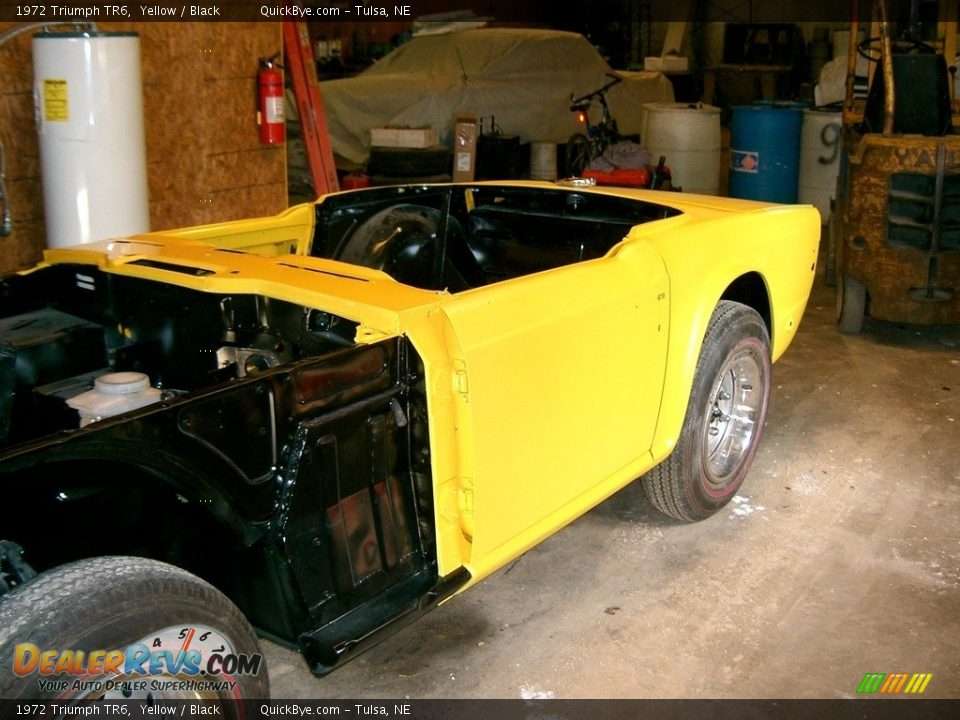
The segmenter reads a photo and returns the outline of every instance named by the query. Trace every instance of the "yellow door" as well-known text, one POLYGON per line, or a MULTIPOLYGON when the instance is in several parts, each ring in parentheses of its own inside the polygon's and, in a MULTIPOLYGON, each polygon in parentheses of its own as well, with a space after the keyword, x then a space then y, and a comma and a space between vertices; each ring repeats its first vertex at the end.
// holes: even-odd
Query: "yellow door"
POLYGON ((668 284, 663 262, 649 244, 638 242, 621 245, 614 255, 464 292, 441 303, 459 343, 459 386, 465 427, 459 428, 462 504, 472 536, 468 566, 476 579, 501 566, 623 485, 623 473, 648 456, 660 402, 667 346, 668 284))

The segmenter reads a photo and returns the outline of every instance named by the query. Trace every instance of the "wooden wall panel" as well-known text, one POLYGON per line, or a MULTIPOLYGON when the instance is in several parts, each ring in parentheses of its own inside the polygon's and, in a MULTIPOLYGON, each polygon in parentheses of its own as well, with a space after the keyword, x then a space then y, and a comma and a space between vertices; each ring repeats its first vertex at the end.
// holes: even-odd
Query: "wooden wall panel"
MULTIPOLYGON (((12 235, 0 238, 0 272, 5 272, 34 263, 38 259, 44 242, 42 196, 39 191, 39 152, 33 112, 32 83, 31 42, 28 35, 18 37, 0 47, 0 75, 3 79, 0 89, 0 138, 5 154, 6 187, 14 224, 12 235)), ((0 32, 12 27, 15 23, 0 23, 0 32)))
MULTIPOLYGON (((277 213, 287 206, 284 146, 262 146, 258 141, 255 113, 257 58, 271 56, 283 47, 280 23, 100 23, 101 31, 134 31, 140 33, 151 229, 158 230, 277 213)), ((31 43, 29 32, 0 47, 0 135, 7 154, 7 183, 13 209, 14 231, 9 238, 0 238, 0 274, 31 265, 39 259, 45 243, 38 146, 33 111, 31 43)), ((13 24, 0 22, 0 33, 13 24)))

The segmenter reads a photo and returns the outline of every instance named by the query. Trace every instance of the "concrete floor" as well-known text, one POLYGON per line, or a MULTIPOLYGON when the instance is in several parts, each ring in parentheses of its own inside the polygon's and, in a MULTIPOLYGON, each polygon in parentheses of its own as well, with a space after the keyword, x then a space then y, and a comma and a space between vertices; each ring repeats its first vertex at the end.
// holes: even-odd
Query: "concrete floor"
POLYGON ((274 698, 852 698, 865 672, 934 673, 924 696, 960 698, 960 328, 903 327, 868 319, 862 336, 843 337, 834 326, 834 293, 819 277, 797 340, 774 369, 774 393, 761 448, 739 496, 719 514, 701 524, 685 525, 662 517, 647 502, 638 484, 631 485, 503 570, 323 679, 314 678, 298 654, 265 642, 274 698))

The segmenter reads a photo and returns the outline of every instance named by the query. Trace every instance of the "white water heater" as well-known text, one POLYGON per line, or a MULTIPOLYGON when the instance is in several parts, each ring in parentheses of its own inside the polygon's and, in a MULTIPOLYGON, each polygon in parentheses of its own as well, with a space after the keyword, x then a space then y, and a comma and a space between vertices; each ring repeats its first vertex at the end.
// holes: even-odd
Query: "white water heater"
POLYGON ((149 222, 139 38, 135 33, 103 32, 57 33, 42 32, 33 36, 35 106, 39 131, 47 247, 61 247, 148 231, 149 222))

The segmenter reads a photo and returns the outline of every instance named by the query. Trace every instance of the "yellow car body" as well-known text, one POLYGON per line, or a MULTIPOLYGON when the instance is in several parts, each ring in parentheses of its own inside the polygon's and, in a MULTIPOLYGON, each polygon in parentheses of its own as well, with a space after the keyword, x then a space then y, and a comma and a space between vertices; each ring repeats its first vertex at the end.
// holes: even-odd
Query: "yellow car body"
MULTIPOLYGON (((721 302, 745 307, 769 335, 768 361, 779 359, 797 332, 814 278, 821 222, 814 208, 640 190, 570 187, 530 182, 373 189, 334 194, 271 217, 156 233, 46 251, 43 263, 21 279, 60 267, 94 268, 100 273, 220 297, 259 296, 334 315, 355 324, 352 346, 383 347, 402 338, 422 360, 429 441, 421 453, 429 458, 431 530, 437 580, 460 578, 445 592, 429 596, 441 601, 483 579, 635 479, 665 462, 682 441, 703 347, 721 302), (525 268, 555 265, 471 284, 463 268, 448 275, 444 252, 417 265, 409 248, 381 268, 435 265, 440 278, 455 277, 460 287, 418 287, 395 279, 372 261, 365 266, 346 262, 363 249, 372 258, 399 235, 418 238, 415 250, 455 231, 503 242, 502 217, 529 233, 545 228, 536 248, 510 248, 525 268), (365 242, 334 254, 340 235, 356 237, 367 226, 365 242), (563 262, 545 261, 550 246, 563 244, 571 254, 563 262), (602 229, 606 242, 592 257, 585 244, 602 229), (632 224, 616 214, 635 209, 645 220, 632 224), (408 208, 432 202, 426 221, 408 208), (597 208, 595 215, 582 216, 582 208, 597 208)), ((23 473, 29 454, 56 453, 92 428, 120 426, 111 419, 61 436, 45 450, 35 440, 0 453, 0 481, 6 466, 23 473)), ((289 632, 319 673, 330 669, 336 659, 376 629, 351 627, 349 643, 339 636, 326 654, 311 648, 304 626, 289 632)), ((214 494, 208 509, 216 514, 235 500, 229 487, 214 494)), ((119 324, 118 344, 133 332, 119 324)), ((762 424, 767 400, 753 411, 762 424)), ((138 438, 160 431, 127 430, 138 438)), ((248 530, 244 543, 255 545, 255 532, 248 530)), ((518 228, 508 241, 525 242, 518 228)), ((764 374, 761 361, 747 368, 764 374)), ((287 449, 294 440, 278 438, 287 449)))
MULTIPOLYGON (((171 282, 168 271, 130 266, 130 260, 147 257, 209 269, 213 274, 177 283, 207 291, 260 293, 328 310, 361 323, 355 340, 363 344, 394 335, 407 335, 425 359, 429 374, 430 427, 433 454, 440 575, 464 566, 471 572, 471 585, 507 563, 657 464, 670 453, 680 432, 701 341, 713 309, 735 279, 756 272, 769 294, 772 360, 779 358, 795 336, 811 289, 819 244, 819 217, 815 209, 720 198, 620 189, 593 189, 588 191, 653 201, 680 210, 677 216, 637 226, 602 258, 453 294, 410 288, 377 271, 309 257, 315 222, 314 204, 297 206, 278 216, 147 235, 140 244, 103 243, 46 252, 46 263, 92 262, 114 272, 171 282), (210 245, 252 253, 223 260, 210 251, 210 245), (331 275, 304 274, 294 267, 329 269, 331 275), (362 285, 335 275, 339 273, 367 279, 362 285)), ((553 192, 584 193, 584 189, 547 186, 553 192)), ((481 183, 458 189, 466 194, 481 183)))

